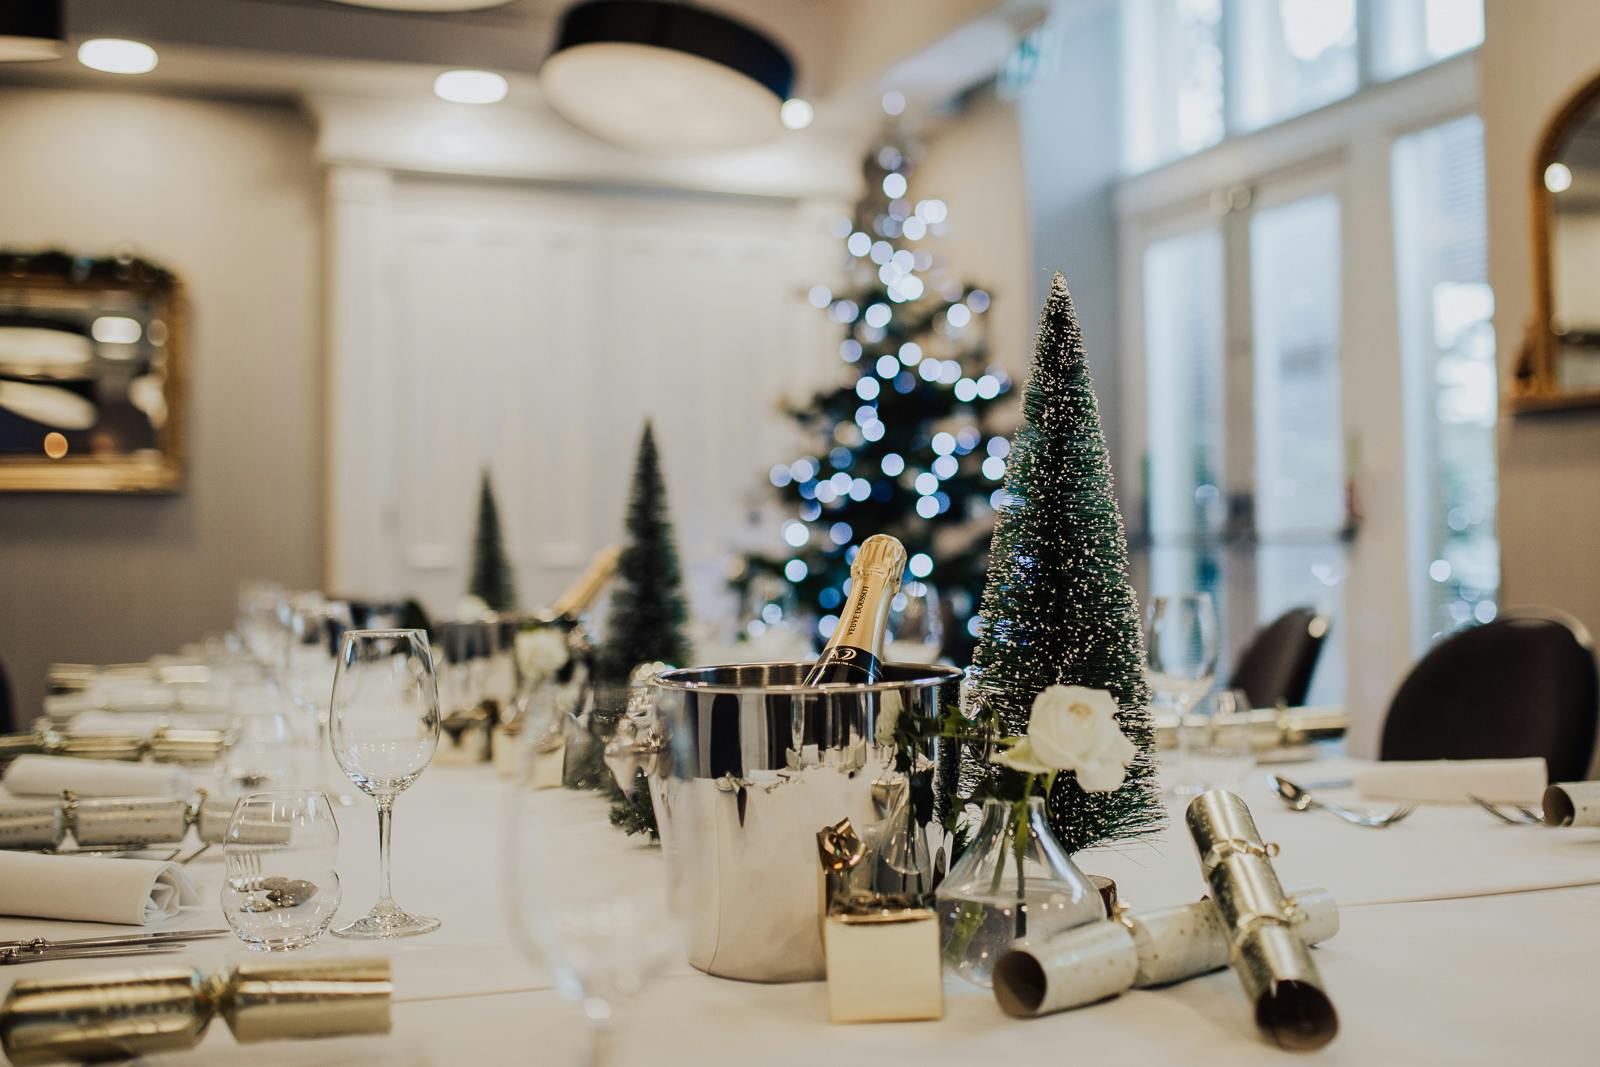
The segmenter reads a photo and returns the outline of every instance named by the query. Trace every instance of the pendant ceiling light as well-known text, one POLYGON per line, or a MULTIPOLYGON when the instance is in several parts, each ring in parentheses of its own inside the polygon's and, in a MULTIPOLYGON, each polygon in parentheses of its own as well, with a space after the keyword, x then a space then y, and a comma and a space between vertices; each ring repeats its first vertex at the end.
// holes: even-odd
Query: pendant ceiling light
POLYGON ((350 6, 422 13, 445 13, 478 10, 506 5, 511 0, 334 0, 350 6))
POLYGON ((654 151, 699 151, 740 147, 758 143, 781 133, 780 107, 789 94, 795 72, 789 55, 767 36, 725 16, 703 8, 657 0, 589 0, 570 8, 562 19, 554 49, 540 70, 541 85, 551 106, 568 121, 602 139, 628 147, 654 151))
POLYGON ((65 51, 65 35, 63 25, 63 0, 28 0, 0 4, 0 61, 33 61, 59 58, 65 51))

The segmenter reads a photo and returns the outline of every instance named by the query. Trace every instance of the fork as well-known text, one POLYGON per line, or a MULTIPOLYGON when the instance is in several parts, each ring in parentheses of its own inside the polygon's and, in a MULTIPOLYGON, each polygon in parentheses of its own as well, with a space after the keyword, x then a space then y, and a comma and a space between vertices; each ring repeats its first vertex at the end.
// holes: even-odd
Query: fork
POLYGON ((1270 775, 1271 782, 1285 804, 1295 811, 1305 811, 1314 808, 1320 808, 1351 824, 1369 828, 1382 828, 1396 824, 1406 818, 1416 810, 1416 804, 1403 805, 1387 813, 1380 813, 1361 811, 1315 799, 1307 789, 1278 775, 1270 775))
POLYGON ((1503 822, 1513 825, 1544 825, 1543 811, 1518 804, 1507 805, 1518 813, 1517 817, 1509 815, 1498 806, 1479 796, 1469 794, 1467 798, 1503 822))

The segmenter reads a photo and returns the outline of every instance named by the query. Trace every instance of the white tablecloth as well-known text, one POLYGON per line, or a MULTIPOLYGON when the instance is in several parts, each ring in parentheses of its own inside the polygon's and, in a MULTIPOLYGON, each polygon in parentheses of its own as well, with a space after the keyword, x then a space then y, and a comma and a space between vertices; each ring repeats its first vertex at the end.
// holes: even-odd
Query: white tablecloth
MULTIPOLYGON (((1330 1064, 1589 1062, 1600 1040, 1592 983, 1600 941, 1600 831, 1505 827, 1473 808, 1425 808, 1400 825, 1379 832, 1348 826, 1323 813, 1288 813, 1259 785, 1248 797, 1265 836, 1283 845, 1279 868, 1288 884, 1324 884, 1342 901, 1342 930, 1315 957, 1343 1021, 1341 1035, 1316 1058, 1330 1064)), ((444 920, 437 934, 376 946, 327 938, 304 955, 390 954, 396 977, 393 1035, 238 1047, 219 1024, 196 1052, 149 1059, 160 1064, 558 1064, 576 1062, 585 1037, 577 1014, 509 941, 500 862, 504 787, 486 768, 433 768, 398 803, 394 882, 401 905, 444 920)), ((830 1027, 821 983, 769 987, 713 979, 679 966, 646 989, 622 1052, 629 1064, 1035 1064, 1251 1064, 1301 1061, 1264 1043, 1254 1032, 1234 975, 1226 971, 1164 990, 1135 992, 1100 1005, 1025 1023, 1002 1016, 989 993, 948 978, 946 1019, 936 1023, 830 1027)), ((1197 898, 1204 890, 1188 839, 1179 828, 1154 842, 1081 857, 1086 871, 1111 874, 1136 908, 1154 908, 1197 898)), ((211 971, 252 955, 229 939, 194 943, 182 956, 31 964, 0 970, 0 990, 19 977, 63 977, 185 962, 211 971)), ((339 811, 345 920, 368 907, 376 889, 375 822, 369 801, 339 811)), ((222 864, 213 851, 191 865, 206 904, 167 925, 176 929, 223 926, 217 898, 222 864)), ((0 918, 0 938, 82 935, 108 927, 0 918)), ((563 801, 583 824, 603 829, 605 805, 597 796, 570 794, 563 801)), ((657 854, 616 833, 616 862, 658 869, 657 854)), ((1311 779, 1340 777, 1349 764, 1321 763, 1284 771, 1311 779)))

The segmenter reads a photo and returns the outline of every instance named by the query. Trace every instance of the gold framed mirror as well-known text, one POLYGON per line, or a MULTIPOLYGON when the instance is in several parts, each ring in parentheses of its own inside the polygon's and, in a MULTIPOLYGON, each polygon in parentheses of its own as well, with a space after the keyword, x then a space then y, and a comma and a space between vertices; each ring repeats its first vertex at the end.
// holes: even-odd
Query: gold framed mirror
POLYGON ((1599 75, 1575 93, 1550 120, 1540 140, 1531 177, 1535 300, 1534 310, 1512 385, 1511 406, 1518 412, 1600 405, 1600 79, 1599 75))
POLYGON ((160 492, 176 490, 182 478, 184 303, 182 284, 172 272, 131 255, 94 259, 55 251, 23 253, 0 251, 0 490, 30 492, 160 492))

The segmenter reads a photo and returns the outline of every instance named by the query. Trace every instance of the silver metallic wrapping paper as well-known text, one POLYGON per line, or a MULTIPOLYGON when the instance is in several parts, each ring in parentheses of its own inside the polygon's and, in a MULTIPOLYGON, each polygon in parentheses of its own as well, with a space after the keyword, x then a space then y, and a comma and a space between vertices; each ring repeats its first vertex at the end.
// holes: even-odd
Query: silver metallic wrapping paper
POLYGON ((1233 793, 1212 789, 1193 799, 1186 812, 1186 821, 1219 914, 1229 928, 1230 960, 1253 1006, 1257 1026, 1286 1050, 1313 1050, 1329 1043, 1338 1031, 1337 1013, 1325 992, 1308 947, 1294 930, 1301 921, 1300 907, 1283 889, 1269 858, 1277 849, 1264 844, 1245 803, 1233 793))
MULTIPOLYGON (((1175 983, 1225 967, 1229 961, 1229 930, 1210 898, 1142 915, 1121 914, 1120 918, 1073 928, 1039 944, 1019 943, 1008 950, 998 962, 994 974, 994 993, 1001 1008, 1015 1017, 1031 1017, 1086 1005, 1135 988, 1175 983)), ((1338 931, 1338 911, 1330 894, 1318 887, 1292 891, 1302 917, 1294 926, 1295 932, 1308 946, 1330 938, 1338 931)))
POLYGON ((1551 784, 1545 791, 1542 801, 1545 824, 1554 827, 1570 826, 1587 827, 1600 826, 1600 780, 1551 784))
POLYGON ((191 803, 181 798, 102 798, 73 800, 64 804, 73 838, 81 848, 173 843, 181 842, 187 834, 191 816, 191 803))
POLYGON ((17 1067, 39 1064, 103 1061, 191 1049, 200 1043, 213 1016, 221 1016, 239 1042, 389 1033, 392 986, 387 958, 288 963, 264 960, 241 963, 225 976, 205 977, 201 972, 183 968, 161 968, 124 976, 18 981, 0 1006, 0 1047, 17 1067))
POLYGON ((60 846, 67 832, 66 816, 61 802, 9 800, 0 802, 0 849, 54 849, 60 846))
POLYGON ((210 764, 220 757, 227 739, 221 730, 162 727, 148 737, 134 733, 95 732, 83 733, 48 729, 22 734, 0 735, 0 765, 24 754, 44 754, 81 758, 136 762, 147 757, 157 762, 197 766, 210 764))
MULTIPOLYGON (((211 798, 202 793, 195 799, 143 797, 78 798, 69 792, 60 800, 0 801, 0 849, 58 849, 69 834, 81 849, 182 843, 193 824, 202 842, 216 844, 224 842, 234 808, 232 800, 211 798)), ((260 845, 286 842, 290 831, 286 826, 264 823, 241 827, 243 841, 260 845)))

